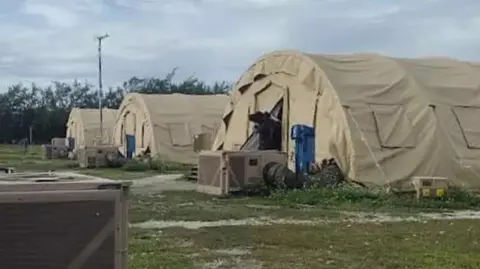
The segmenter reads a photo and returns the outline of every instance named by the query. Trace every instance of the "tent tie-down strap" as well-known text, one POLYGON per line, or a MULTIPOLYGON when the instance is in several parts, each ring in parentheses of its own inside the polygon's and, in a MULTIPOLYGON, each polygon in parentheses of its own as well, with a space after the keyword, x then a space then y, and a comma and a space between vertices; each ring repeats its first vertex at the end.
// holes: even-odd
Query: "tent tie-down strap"
POLYGON ((385 172, 381 166, 378 160, 375 156, 373 149, 369 146, 368 141, 360 127, 359 123, 356 121, 353 115, 350 110, 350 108, 347 108, 348 113, 350 116, 355 125, 356 130, 358 130, 361 136, 361 140, 363 141, 367 148, 371 156, 374 161, 376 167, 378 168, 382 175, 388 187, 388 191, 389 189, 390 191, 391 185, 385 172))

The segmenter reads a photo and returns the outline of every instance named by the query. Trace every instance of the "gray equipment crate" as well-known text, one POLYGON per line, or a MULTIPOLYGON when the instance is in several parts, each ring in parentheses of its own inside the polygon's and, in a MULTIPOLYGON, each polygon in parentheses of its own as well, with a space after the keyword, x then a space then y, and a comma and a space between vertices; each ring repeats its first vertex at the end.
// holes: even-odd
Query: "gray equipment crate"
POLYGON ((111 180, 81 179, 62 178, 57 176, 47 177, 43 174, 38 177, 31 175, 12 174, 12 177, 2 176, 0 180, 0 215, 2 219, 0 223, 0 260, 1 268, 30 269, 127 269, 127 239, 128 217, 129 184, 111 180))

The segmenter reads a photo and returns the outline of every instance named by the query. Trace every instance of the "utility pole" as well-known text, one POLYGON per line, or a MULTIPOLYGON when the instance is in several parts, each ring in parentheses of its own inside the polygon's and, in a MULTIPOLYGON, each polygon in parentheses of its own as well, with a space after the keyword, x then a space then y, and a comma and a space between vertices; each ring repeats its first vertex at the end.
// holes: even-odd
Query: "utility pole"
POLYGON ((32 145, 33 143, 33 127, 31 124, 29 127, 29 144, 32 145))
POLYGON ((102 74, 102 43, 103 39, 109 38, 109 34, 105 34, 101 36, 97 36, 96 38, 98 42, 98 75, 99 93, 98 91, 99 105, 100 125, 100 143, 103 143, 103 116, 102 107, 103 95, 102 74))

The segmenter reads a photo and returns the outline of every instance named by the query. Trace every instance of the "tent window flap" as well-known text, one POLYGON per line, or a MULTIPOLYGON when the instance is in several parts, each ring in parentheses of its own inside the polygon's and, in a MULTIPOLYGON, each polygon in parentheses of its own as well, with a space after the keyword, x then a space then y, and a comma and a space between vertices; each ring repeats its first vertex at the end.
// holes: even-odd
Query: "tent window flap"
POLYGON ((478 118, 480 115, 480 107, 453 107, 452 110, 460 127, 461 131, 466 143, 467 147, 471 149, 480 149, 480 125, 478 122, 478 118))
POLYGON ((372 109, 381 147, 386 148, 415 148, 416 143, 412 125, 403 107, 399 105, 370 105, 371 109, 372 109))
POLYGON ((265 112, 266 111, 271 111, 276 104, 283 98, 285 91, 285 89, 276 84, 270 83, 268 86, 258 91, 255 95, 255 111, 265 112))
POLYGON ((169 125, 168 123, 168 128, 170 135, 171 142, 173 146, 191 146, 192 144, 192 138, 190 134, 190 132, 189 125, 185 123, 170 123, 169 125))

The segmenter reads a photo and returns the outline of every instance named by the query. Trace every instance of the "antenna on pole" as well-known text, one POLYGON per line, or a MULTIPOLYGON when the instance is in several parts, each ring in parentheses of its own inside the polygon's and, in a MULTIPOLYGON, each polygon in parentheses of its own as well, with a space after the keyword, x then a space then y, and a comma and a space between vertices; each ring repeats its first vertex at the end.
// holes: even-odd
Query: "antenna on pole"
POLYGON ((102 74, 102 41, 110 36, 106 32, 104 35, 98 36, 95 37, 98 42, 98 81, 99 89, 98 93, 99 105, 100 125, 100 142, 102 145, 103 141, 103 113, 102 108, 103 95, 102 74))

